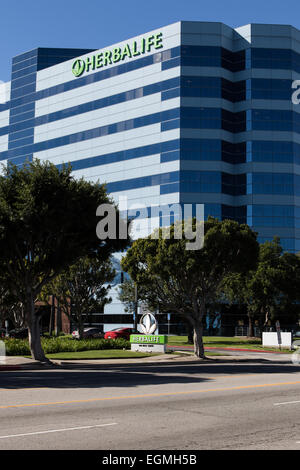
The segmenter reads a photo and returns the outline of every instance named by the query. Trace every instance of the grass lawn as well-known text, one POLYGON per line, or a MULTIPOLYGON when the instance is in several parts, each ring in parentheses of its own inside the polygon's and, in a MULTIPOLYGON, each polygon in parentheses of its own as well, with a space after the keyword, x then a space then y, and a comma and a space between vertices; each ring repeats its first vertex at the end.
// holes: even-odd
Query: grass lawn
POLYGON ((148 357, 154 355, 154 354, 141 353, 128 350, 118 350, 115 349, 111 350, 94 350, 75 352, 65 352, 49 354, 45 355, 50 359, 72 360, 97 359, 114 359, 133 358, 137 358, 148 357))
MULTIPOLYGON (((223 347, 233 348, 252 349, 264 351, 269 351, 280 350, 277 348, 264 348, 261 343, 261 338, 255 338, 243 339, 240 337, 230 337, 208 336, 203 336, 204 343, 204 347, 216 347, 225 348, 223 347)), ((168 346, 181 346, 190 345, 187 340, 187 336, 170 336, 168 342, 168 346)), ((292 352, 288 349, 282 348, 281 352, 292 352)))

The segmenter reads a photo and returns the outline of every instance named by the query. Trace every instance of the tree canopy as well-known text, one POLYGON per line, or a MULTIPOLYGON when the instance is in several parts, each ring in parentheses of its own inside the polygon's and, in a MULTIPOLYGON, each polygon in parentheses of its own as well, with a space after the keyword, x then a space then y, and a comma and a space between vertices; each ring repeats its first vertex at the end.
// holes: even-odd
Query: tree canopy
POLYGON ((259 252, 258 263, 256 268, 244 273, 231 273, 224 281, 223 290, 229 301, 246 305, 249 322, 249 337, 254 335, 253 329, 254 320, 258 320, 262 327, 266 327, 271 317, 279 316, 281 308, 290 309, 293 304, 300 300, 300 259, 294 254, 286 252, 284 254, 279 238, 274 237, 273 241, 267 241, 259 246, 259 252))
MULTIPOLYGON (((180 239, 176 238, 174 224, 171 227, 169 240, 163 237, 163 230, 159 230, 159 239, 148 238, 136 240, 126 254, 121 263, 122 267, 142 289, 148 305, 154 308, 158 306, 160 311, 180 314, 188 318, 194 330, 194 344, 195 356, 204 357, 204 351, 202 338, 203 328, 203 323, 206 313, 206 306, 216 298, 225 276, 232 272, 244 272, 255 267, 258 255, 258 244, 255 233, 246 225, 227 220, 221 222, 211 217, 205 223, 204 229, 205 233, 203 249, 194 250, 186 250, 187 241, 184 236, 180 239)), ((194 219, 194 229, 196 223, 194 219)))
POLYGON ((0 271, 4 275, 7 288, 23 305, 26 323, 29 329, 29 338, 32 355, 37 360, 46 361, 41 345, 39 327, 39 315, 34 306, 35 300, 45 285, 83 256, 94 256, 96 252, 98 259, 107 260, 111 253, 124 249, 128 245, 128 240, 112 239, 99 240, 96 235, 96 226, 99 219, 96 215, 97 207, 101 204, 114 204, 106 192, 106 188, 98 182, 92 183, 82 179, 75 179, 71 174, 71 166, 65 165, 59 168, 49 162, 33 161, 18 167, 9 163, 0 177, 0 271))
POLYGON ((60 274, 52 281, 47 284, 42 292, 42 300, 47 301, 51 296, 55 296, 59 303, 59 307, 62 309, 66 316, 75 321, 79 332, 79 338, 82 338, 84 324, 88 319, 90 314, 103 311, 104 305, 112 301, 108 296, 110 286, 108 283, 114 279, 115 273, 110 260, 105 261, 97 259, 96 257, 91 258, 87 256, 80 259, 74 264, 60 274))

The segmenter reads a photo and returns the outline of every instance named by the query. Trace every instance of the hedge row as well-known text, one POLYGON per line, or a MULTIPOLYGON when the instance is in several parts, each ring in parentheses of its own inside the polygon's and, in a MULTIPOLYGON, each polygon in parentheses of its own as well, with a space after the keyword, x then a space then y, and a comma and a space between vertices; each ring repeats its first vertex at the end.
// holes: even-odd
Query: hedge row
MULTIPOLYGON (((130 342, 121 338, 115 340, 97 339, 89 339, 75 340, 70 338, 60 337, 54 338, 41 338, 42 346, 45 354, 64 352, 75 352, 93 350, 116 349, 130 349, 130 342)), ((28 339, 22 339, 8 338, 4 340, 6 348, 6 356, 28 355, 31 354, 29 346, 28 339)))

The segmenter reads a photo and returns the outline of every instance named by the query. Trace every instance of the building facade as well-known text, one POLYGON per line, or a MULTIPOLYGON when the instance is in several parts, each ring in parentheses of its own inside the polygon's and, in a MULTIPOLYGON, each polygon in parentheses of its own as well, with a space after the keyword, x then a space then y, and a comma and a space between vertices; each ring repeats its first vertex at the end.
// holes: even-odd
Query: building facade
MULTIPOLYGON (((6 88, 6 102, 0 105, 0 157, 3 164, 10 161, 18 165, 33 158, 50 161, 58 166, 65 162, 71 162, 74 176, 107 183, 107 190, 118 203, 120 195, 128 197, 128 207, 166 206, 172 204, 204 204, 205 217, 212 215, 220 219, 229 218, 248 223, 258 233, 260 242, 279 236, 284 249, 294 252, 300 251, 300 105, 292 104, 292 82, 300 78, 300 31, 291 26, 251 24, 234 29, 221 23, 195 22, 179 22, 99 50, 57 49, 38 48, 13 58, 11 79, 6 88)), ((125 313, 114 288, 113 302, 105 307, 105 315, 95 316, 95 323, 105 323, 105 329, 132 323, 131 316, 125 313)))

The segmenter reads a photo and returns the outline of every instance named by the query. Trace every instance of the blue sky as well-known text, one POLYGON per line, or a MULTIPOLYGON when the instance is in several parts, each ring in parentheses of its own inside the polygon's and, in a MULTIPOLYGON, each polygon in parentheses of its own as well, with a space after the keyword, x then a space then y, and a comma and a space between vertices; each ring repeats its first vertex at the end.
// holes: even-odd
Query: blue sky
POLYGON ((2 0, 0 7, 0 58, 1 62, 0 79, 6 81, 10 79, 11 58, 18 54, 37 47, 101 48, 125 39, 180 20, 211 21, 224 22, 230 26, 235 27, 252 22, 263 23, 270 23, 291 24, 300 29, 300 4, 299 0, 194 0, 89 0, 2 0))

